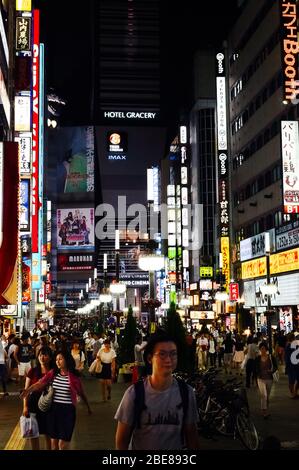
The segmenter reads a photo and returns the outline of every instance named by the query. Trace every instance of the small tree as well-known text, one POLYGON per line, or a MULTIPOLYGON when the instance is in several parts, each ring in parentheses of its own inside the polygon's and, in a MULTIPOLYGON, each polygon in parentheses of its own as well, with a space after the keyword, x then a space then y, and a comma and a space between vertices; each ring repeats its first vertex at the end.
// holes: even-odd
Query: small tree
POLYGON ((136 337, 138 332, 137 330, 136 321, 133 315, 133 310, 130 304, 128 311, 127 320, 123 334, 120 340, 118 359, 120 365, 127 363, 134 362, 134 347, 136 343, 136 337))
POLYGON ((94 333, 98 335, 99 336, 101 336, 104 331, 104 328, 103 323, 101 319, 97 319, 95 323, 94 329, 94 333))
POLYGON ((165 330, 172 338, 176 340, 178 349, 178 362, 177 369, 181 371, 188 371, 188 354, 185 329, 178 313, 176 310, 176 306, 174 302, 171 302, 170 307, 168 310, 165 325, 165 330))

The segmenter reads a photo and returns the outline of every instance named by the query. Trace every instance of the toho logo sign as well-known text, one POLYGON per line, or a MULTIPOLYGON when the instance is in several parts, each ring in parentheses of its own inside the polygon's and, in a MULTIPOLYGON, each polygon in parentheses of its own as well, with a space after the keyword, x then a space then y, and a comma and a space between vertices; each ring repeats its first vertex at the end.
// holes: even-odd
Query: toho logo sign
POLYGON ((219 157, 220 167, 220 172, 223 176, 227 174, 227 155, 224 153, 220 153, 218 159, 219 157))
POLYGON ((224 67, 223 62, 224 64, 224 58, 225 58, 223 53, 218 53, 216 56, 217 61, 217 65, 218 75, 222 75, 224 72, 224 67))

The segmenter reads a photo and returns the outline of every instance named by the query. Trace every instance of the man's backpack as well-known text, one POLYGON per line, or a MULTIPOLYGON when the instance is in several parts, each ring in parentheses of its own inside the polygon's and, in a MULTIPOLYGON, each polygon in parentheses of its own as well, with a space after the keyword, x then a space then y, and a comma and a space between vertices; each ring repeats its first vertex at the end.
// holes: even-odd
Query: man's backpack
MULTIPOLYGON (((132 430, 141 427, 141 417, 142 411, 146 410, 147 407, 145 401, 145 397, 144 380, 140 378, 134 385, 135 392, 134 409, 134 416, 132 430)), ((179 387, 181 399, 181 403, 177 407, 178 409, 183 408, 183 416, 182 427, 181 431, 182 443, 184 440, 184 426, 187 414, 188 407, 189 403, 189 398, 188 387, 186 383, 183 379, 176 377, 177 382, 179 387)))

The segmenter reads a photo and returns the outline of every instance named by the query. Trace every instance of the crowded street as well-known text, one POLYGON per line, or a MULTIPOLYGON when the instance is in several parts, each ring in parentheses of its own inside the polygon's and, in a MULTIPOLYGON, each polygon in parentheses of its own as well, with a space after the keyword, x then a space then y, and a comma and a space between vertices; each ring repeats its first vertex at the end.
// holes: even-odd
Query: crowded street
POLYGON ((224 0, 213 9, 210 2, 159 0, 85 0, 77 4, 64 0, 0 0, 0 466, 2 456, 45 462, 47 457, 67 462, 68 456, 100 456, 100 465, 198 465, 202 454, 213 464, 214 451, 240 451, 241 459, 265 451, 299 451, 299 85, 298 0, 224 0))

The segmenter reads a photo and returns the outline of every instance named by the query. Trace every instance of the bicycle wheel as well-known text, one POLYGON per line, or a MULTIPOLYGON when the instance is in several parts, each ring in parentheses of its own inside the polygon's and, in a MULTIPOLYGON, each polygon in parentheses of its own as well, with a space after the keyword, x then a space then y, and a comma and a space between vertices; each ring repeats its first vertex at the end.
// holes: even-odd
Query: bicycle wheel
POLYGON ((236 423, 239 436, 243 444, 247 449, 252 450, 257 450, 259 445, 259 439, 257 431, 253 422, 248 414, 244 411, 240 411, 237 416, 236 423))

